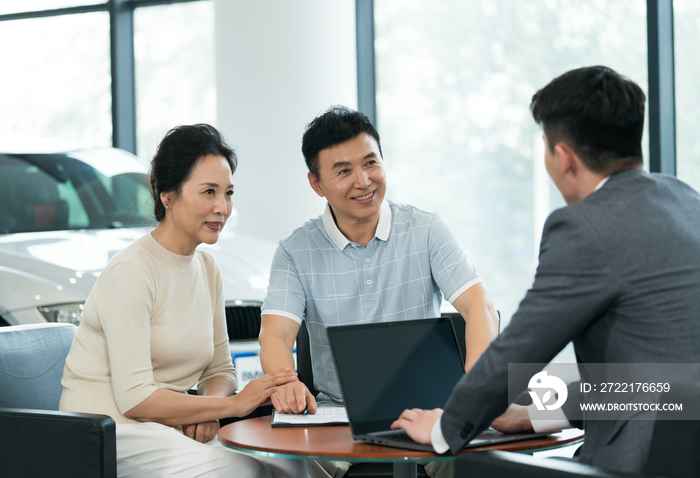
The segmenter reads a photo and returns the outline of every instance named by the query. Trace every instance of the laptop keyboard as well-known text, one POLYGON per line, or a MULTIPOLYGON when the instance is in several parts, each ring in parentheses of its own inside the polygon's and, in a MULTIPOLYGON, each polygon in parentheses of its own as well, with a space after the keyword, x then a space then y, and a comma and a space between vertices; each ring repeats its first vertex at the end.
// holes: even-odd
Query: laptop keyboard
POLYGON ((408 443, 416 443, 404 430, 400 429, 397 430, 381 432, 370 434, 370 436, 375 437, 408 443))

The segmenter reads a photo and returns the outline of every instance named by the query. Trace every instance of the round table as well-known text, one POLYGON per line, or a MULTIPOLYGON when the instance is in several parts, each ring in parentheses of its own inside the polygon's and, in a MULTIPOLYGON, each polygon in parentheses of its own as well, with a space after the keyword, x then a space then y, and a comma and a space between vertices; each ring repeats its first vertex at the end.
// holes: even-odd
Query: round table
MULTIPOLYGON (((271 416, 265 416, 235 422, 220 428, 219 439, 225 446, 250 453, 284 458, 321 460, 341 460, 353 462, 394 462, 394 476, 415 476, 417 462, 454 460, 454 455, 440 455, 433 453, 362 443, 354 440, 348 426, 281 427, 271 428, 271 416)), ((574 444, 583 440, 583 431, 576 429, 568 429, 548 436, 466 449, 461 452, 492 450, 530 453, 574 444)))

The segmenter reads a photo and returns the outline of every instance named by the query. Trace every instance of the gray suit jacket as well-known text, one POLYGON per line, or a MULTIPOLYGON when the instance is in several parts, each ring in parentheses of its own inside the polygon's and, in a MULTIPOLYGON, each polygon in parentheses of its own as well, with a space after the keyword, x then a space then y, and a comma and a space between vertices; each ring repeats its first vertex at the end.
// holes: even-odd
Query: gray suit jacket
MULTIPOLYGON (((569 341, 573 341, 579 363, 700 363, 700 194, 671 176, 652 174, 636 169, 614 174, 603 187, 582 201, 553 212, 545 223, 535 281, 510 323, 469 372, 457 384, 446 406, 441 422, 443 433, 452 451, 456 452, 504 411, 508 403, 508 363, 548 363, 569 341)), ((585 441, 578 460, 612 470, 638 472, 644 467, 653 429, 653 420, 587 421, 585 441)), ((518 385, 524 391, 528 383, 525 377, 518 385)))

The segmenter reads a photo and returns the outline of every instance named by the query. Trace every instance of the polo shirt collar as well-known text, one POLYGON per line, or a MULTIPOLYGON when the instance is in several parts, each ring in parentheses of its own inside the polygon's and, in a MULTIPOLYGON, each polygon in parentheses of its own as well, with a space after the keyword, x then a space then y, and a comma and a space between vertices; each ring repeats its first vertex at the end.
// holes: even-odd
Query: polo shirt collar
MULTIPOLYGON (((350 242, 338 228, 334 220, 329 203, 327 203, 322 218, 323 224, 326 231, 333 243, 342 251, 350 242)), ((380 214, 379 219, 375 233, 376 238, 383 241, 387 241, 391 228, 391 209, 387 200, 384 200, 380 207, 380 214)))

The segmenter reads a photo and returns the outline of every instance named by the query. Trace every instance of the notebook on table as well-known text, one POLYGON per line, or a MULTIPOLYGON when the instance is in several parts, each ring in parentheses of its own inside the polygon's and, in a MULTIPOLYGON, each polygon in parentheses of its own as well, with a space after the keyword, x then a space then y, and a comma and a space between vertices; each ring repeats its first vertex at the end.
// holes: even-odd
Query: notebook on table
MULTIPOLYGON (((442 318, 329 327, 327 331, 352 434, 355 440, 369 443, 430 452, 434 452, 432 446, 420 444, 414 441, 402 430, 391 430, 390 426, 405 409, 416 408, 431 410, 444 407, 455 385, 464 373, 464 365, 451 320, 446 317, 442 318)), ((483 433, 469 443, 466 447, 472 447, 519 440, 542 436, 547 434, 503 434, 492 429, 483 433)))

